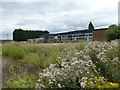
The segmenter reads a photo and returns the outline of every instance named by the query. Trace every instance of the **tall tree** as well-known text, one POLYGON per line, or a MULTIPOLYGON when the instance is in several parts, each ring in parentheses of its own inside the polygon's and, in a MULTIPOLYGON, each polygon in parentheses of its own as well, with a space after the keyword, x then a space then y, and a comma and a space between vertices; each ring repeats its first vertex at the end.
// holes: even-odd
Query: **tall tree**
POLYGON ((35 30, 25 30, 19 29, 15 29, 13 33, 13 40, 16 41, 27 41, 27 39, 31 39, 36 38, 44 37, 45 33, 47 35, 50 33, 47 31, 43 31, 39 30, 33 31, 35 30))
POLYGON ((27 39, 30 39, 43 37, 44 34, 49 34, 49 32, 47 31, 35 30, 37 31, 31 30, 23 30, 25 31, 27 35, 27 39))
POLYGON ((93 26, 92 22, 90 22, 88 28, 90 30, 94 30, 94 26, 93 26))
POLYGON ((13 33, 13 40, 16 41, 20 42, 21 41, 27 41, 27 36, 25 32, 21 29, 15 29, 13 33))

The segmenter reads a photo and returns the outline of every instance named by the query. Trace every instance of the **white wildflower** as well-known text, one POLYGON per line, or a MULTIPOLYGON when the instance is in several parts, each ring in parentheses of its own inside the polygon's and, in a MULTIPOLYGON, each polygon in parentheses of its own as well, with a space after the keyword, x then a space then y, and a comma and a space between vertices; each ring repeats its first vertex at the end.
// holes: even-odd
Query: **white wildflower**
POLYGON ((61 88, 62 87, 60 83, 58 83, 58 87, 61 88))

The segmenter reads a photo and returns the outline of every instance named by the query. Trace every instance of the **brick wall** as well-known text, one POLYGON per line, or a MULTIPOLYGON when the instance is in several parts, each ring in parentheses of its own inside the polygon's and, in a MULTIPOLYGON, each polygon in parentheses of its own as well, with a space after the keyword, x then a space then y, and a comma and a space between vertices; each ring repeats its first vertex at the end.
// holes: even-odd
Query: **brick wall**
POLYGON ((107 38, 105 34, 105 31, 107 30, 101 30, 99 31, 93 31, 93 41, 103 41, 107 40, 107 38))

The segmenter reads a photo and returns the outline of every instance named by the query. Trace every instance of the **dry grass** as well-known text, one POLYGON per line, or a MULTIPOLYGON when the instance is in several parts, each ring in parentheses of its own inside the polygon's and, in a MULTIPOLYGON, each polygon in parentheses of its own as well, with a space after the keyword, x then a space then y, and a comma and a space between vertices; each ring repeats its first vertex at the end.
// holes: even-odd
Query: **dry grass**
POLYGON ((44 46, 45 47, 49 47, 49 48, 61 51, 61 49, 68 47, 74 50, 80 50, 84 48, 85 46, 89 41, 83 41, 79 42, 75 42, 61 43, 22 43, 21 46, 25 47, 29 47, 33 46, 36 47, 40 47, 44 46))

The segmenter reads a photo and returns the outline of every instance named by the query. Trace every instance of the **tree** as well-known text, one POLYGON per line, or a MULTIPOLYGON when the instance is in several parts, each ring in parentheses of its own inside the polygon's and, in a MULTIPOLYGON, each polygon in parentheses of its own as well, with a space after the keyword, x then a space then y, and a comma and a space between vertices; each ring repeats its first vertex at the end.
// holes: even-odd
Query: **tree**
POLYGON ((106 34, 108 38, 108 42, 109 41, 117 39, 120 39, 120 26, 114 25, 110 25, 108 29, 106 30, 105 34, 106 34))
POLYGON ((48 35, 50 33, 47 31, 43 31, 39 30, 33 31, 35 30, 25 30, 19 29, 15 29, 13 33, 13 40, 16 41, 27 41, 27 39, 39 38, 44 36, 45 34, 48 35))
POLYGON ((93 26, 92 22, 90 22, 88 28, 90 30, 94 30, 94 26, 93 26))
POLYGON ((43 37, 44 34, 49 34, 49 32, 47 31, 35 30, 37 31, 31 30, 24 30, 25 33, 26 31, 27 39, 30 39, 43 37))
POLYGON ((27 41, 27 36, 25 32, 21 29, 15 29, 13 33, 13 40, 16 41, 20 42, 21 41, 27 41))

